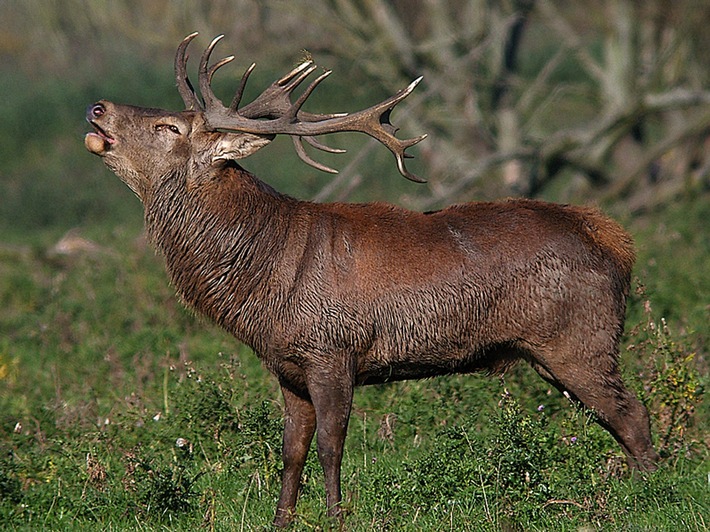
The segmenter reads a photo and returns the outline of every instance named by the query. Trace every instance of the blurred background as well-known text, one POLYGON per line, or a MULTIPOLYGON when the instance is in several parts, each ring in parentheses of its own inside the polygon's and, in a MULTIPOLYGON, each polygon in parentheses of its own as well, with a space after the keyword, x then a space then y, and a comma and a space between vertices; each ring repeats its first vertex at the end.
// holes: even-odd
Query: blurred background
POLYGON ((412 167, 429 181, 424 187, 401 181, 385 148, 347 134, 334 142, 349 148, 349 154, 326 161, 342 170, 336 180, 299 164, 286 141, 243 163, 276 186, 300 197, 324 199, 390 199, 414 208, 433 208, 452 202, 522 195, 572 202, 609 204, 622 202, 622 210, 636 215, 709 189, 710 159, 707 147, 710 128, 710 49, 710 4, 698 0, 664 1, 595 0, 581 4, 552 0, 454 0, 152 1, 6 1, 1 4, 0 66, 2 95, 0 176, 2 225, 21 229, 115 220, 138 208, 127 192, 82 146, 85 106, 103 97, 137 105, 182 108, 171 72, 174 50, 184 35, 199 30, 193 57, 218 33, 227 35, 216 53, 237 55, 236 62, 221 70, 215 81, 222 97, 229 99, 244 68, 254 61, 259 65, 250 86, 254 95, 309 52, 320 65, 335 72, 308 102, 309 109, 347 111, 367 106, 423 75, 425 81, 396 111, 393 121, 403 129, 401 137, 428 133, 429 139, 410 151, 417 157, 412 167))
MULTIPOLYGON (((407 166, 429 182, 417 185, 400 177, 390 151, 365 135, 333 134, 324 142, 348 150, 346 154, 311 153, 315 159, 341 171, 333 177, 300 162, 289 139, 280 139, 243 161, 243 166, 280 191, 304 199, 390 202, 425 211, 456 202, 525 196, 600 207, 630 230, 639 248, 622 354, 626 378, 651 410, 660 451, 668 458, 669 481, 636 489, 652 502, 638 507, 636 495, 623 492, 612 505, 606 476, 572 476, 566 462, 549 455, 574 492, 559 491, 552 502, 594 501, 579 506, 583 531, 604 525, 624 529, 621 513, 635 525, 653 509, 664 519, 650 522, 648 529, 682 529, 681 519, 696 519, 696 530, 705 529, 699 506, 707 513, 708 411, 699 401, 707 385, 710 326, 710 3, 705 0, 287 0, 61 0, 0 0, 0 522, 64 529, 77 516, 125 529, 126 497, 149 515, 157 473, 138 478, 135 466, 141 460, 172 478, 185 467, 203 484, 183 497, 202 501, 183 529, 207 528, 210 503, 233 530, 232 516, 260 504, 259 524, 271 520, 279 467, 280 411, 277 385, 254 357, 223 332, 185 310, 175 297, 160 260, 144 240, 141 205, 126 186, 83 146, 86 107, 99 99, 176 110, 184 108, 175 86, 173 60, 176 47, 187 33, 201 32, 191 47, 193 80, 196 58, 216 34, 225 34, 213 57, 236 56, 214 79, 215 93, 229 102, 245 68, 256 61, 244 101, 248 101, 308 55, 333 73, 309 99, 304 109, 315 112, 355 111, 377 103, 422 75, 423 81, 392 115, 403 139, 427 133, 428 138, 408 151, 416 157, 407 166), (205 457, 176 464, 175 438, 200 423, 193 436, 205 444, 205 457), (212 369, 220 375, 209 394, 190 375, 212 369), (226 449, 246 458, 217 472, 211 466, 235 462, 212 435, 223 429, 226 449), (251 491, 254 471, 265 479, 267 488, 251 491), (252 413, 256 447, 247 439, 252 413), (230 415, 211 425, 226 404, 230 415), (211 499, 213 493, 240 494, 211 499)), ((464 422, 475 411, 496 428, 495 404, 502 387, 495 379, 447 378, 374 387, 357 395, 348 464, 363 464, 362 476, 345 474, 351 492, 363 484, 359 523, 386 523, 367 516, 367 486, 375 486, 372 498, 393 506, 392 515, 420 515, 409 498, 392 497, 391 485, 405 485, 411 472, 400 456, 440 455, 436 427, 464 422), (393 412, 401 421, 393 433, 388 420, 393 412), (367 444, 378 450, 381 463, 370 457, 367 444)), ((564 432, 567 400, 550 396, 541 380, 522 364, 503 385, 537 417, 543 403, 564 432)), ((458 446, 426 468, 445 481, 444 470, 463 476, 458 446)), ((320 473, 309 473, 304 502, 322 510, 320 473)), ((520 496, 538 512, 551 495, 530 498, 527 483, 520 496)), ((481 456, 494 481, 483 495, 499 492, 494 460, 481 456)), ((553 510, 548 524, 523 525, 520 530, 562 527, 553 510)), ((589 444, 586 462, 594 473, 601 453, 589 444)), ((492 428, 479 421, 471 431, 486 440, 492 428)), ((450 500, 450 491, 434 496, 423 490, 422 501, 450 500)), ((449 522, 433 512, 430 523, 449 522)), ((308 471, 319 471, 314 455, 308 471)))

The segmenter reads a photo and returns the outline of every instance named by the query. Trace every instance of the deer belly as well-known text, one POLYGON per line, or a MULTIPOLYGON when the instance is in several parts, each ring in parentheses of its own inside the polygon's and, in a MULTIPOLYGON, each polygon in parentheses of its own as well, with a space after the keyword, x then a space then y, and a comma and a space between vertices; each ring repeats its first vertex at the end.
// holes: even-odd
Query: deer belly
POLYGON ((522 354, 514 342, 496 342, 477 348, 457 348, 451 347, 447 349, 435 350, 425 353, 399 353, 397 357, 376 355, 366 358, 359 366, 356 382, 360 385, 375 384, 402 380, 417 379, 461 373, 471 373, 483 371, 490 372, 498 372, 503 370, 515 361, 522 354))

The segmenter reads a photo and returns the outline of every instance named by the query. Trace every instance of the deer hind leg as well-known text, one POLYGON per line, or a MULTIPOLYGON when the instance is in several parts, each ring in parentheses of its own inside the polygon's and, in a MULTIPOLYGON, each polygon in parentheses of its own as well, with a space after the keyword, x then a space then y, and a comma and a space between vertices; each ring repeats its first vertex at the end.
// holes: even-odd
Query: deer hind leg
POLYGON ((299 491, 301 476, 316 426, 316 418, 314 406, 308 399, 295 394, 289 389, 282 385, 285 409, 283 444, 283 462, 282 485, 275 518, 274 525, 278 527, 285 527, 295 518, 295 507, 299 491))
POLYGON ((658 456, 652 446, 648 411, 623 383, 617 364, 617 348, 599 352, 590 356, 587 352, 577 352, 568 345, 547 346, 545 355, 533 357, 530 361, 533 368, 546 380, 562 392, 566 391, 586 407, 595 411, 599 422, 619 443, 626 454, 631 467, 650 471, 655 470, 658 456))

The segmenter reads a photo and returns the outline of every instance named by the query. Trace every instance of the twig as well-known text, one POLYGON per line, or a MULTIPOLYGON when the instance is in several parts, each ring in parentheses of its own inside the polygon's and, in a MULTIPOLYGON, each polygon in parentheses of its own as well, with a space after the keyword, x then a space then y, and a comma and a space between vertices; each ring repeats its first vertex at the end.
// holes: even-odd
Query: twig
POLYGON ((254 475, 251 475, 250 482, 246 492, 245 499, 242 511, 241 519, 240 524, 240 532, 244 531, 245 518, 247 505, 251 489, 254 479, 254 475))
POLYGON ((543 508, 553 505, 573 505, 581 509, 584 509, 584 507, 581 503, 571 500, 551 499, 543 504, 543 508))

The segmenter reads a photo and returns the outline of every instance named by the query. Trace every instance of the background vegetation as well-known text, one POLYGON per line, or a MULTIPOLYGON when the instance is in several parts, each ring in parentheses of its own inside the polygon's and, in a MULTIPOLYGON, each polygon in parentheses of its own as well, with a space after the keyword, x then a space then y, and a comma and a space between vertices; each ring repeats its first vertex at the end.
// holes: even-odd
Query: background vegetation
MULTIPOLYGON (((175 45, 191 30, 201 31, 200 45, 219 32, 228 35, 219 50, 236 54, 238 64, 259 63, 250 85, 254 93, 290 67, 306 49, 335 73, 309 102, 314 110, 352 110, 387 95, 423 72, 426 80, 394 118, 407 135, 430 134, 414 151, 414 170, 430 180, 424 187, 403 181, 397 174, 389 153, 366 139, 336 136, 330 143, 349 148, 349 155, 324 160, 343 171, 335 178, 298 163, 288 141, 276 142, 244 163, 278 189, 302 198, 393 201, 414 208, 523 194, 559 201, 600 204, 633 232, 640 251, 622 358, 627 379, 652 411, 655 442, 663 457, 658 473, 630 477, 617 445, 593 423, 593 414, 579 410, 521 365, 500 380, 483 376, 455 377, 359 389, 350 427, 343 476, 349 526, 355 530, 594 530, 598 529, 705 530, 709 526, 708 407, 702 399, 707 382, 710 305, 710 198, 707 143, 709 119, 707 32, 710 11, 705 2, 595 0, 581 5, 555 1, 332 1, 133 2, 11 0, 0 4, 0 293, 0 526, 9 529, 259 529, 271 522, 279 485, 281 409, 278 387, 253 354, 219 330, 179 306, 158 259, 143 239, 141 206, 126 187, 83 148, 84 108, 99 97, 141 105, 181 108, 171 71, 175 45)), ((327 529, 321 470, 312 451, 306 470, 296 530, 327 529)), ((228 95, 242 72, 230 66, 216 80, 220 94, 228 95)))

